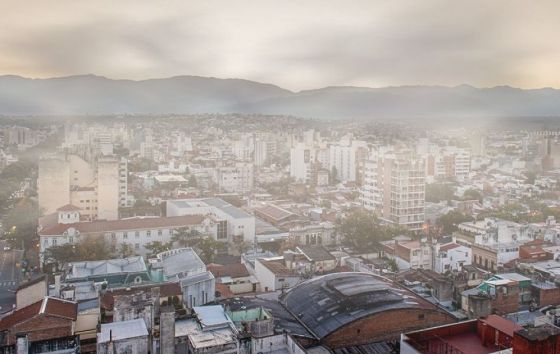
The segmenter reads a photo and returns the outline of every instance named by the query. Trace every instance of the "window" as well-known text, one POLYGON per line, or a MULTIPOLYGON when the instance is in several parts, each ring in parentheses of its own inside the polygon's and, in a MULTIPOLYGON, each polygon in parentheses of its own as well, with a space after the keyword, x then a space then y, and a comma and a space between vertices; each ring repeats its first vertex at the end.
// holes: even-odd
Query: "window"
POLYGON ((127 239, 128 237, 128 233, 127 232, 123 232, 123 239, 127 239))
POLYGON ((140 244, 139 243, 135 243, 135 246, 134 246, 137 251, 140 247, 140 244))
POLYGON ((111 234, 111 239, 115 240, 116 239, 116 235, 113 231, 111 234))
POLYGON ((139 231, 135 231, 135 237, 138 238, 139 238, 139 231))
POLYGON ((149 230, 146 231, 146 236, 149 237, 151 236, 151 231, 149 230))
POLYGON ((163 232, 162 230, 158 230, 158 236, 162 236, 163 232))

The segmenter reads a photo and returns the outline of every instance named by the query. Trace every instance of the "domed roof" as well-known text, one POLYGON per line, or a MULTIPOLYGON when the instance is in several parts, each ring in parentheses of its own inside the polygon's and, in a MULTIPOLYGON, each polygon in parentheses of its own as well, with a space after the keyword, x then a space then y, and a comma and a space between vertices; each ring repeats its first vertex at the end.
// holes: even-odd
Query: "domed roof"
POLYGON ((408 290, 397 285, 385 278, 371 274, 351 272, 330 274, 307 281, 291 289, 283 296, 281 300, 288 310, 293 314, 320 339, 335 331, 343 326, 361 318, 385 311, 397 309, 417 308, 436 311, 437 307, 408 290))

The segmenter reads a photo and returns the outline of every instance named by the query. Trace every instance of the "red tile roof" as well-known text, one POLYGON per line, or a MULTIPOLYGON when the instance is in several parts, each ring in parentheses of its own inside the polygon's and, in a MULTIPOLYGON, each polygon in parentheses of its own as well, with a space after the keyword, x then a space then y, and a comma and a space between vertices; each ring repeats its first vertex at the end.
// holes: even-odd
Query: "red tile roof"
POLYGON ((29 320, 29 319, 39 315, 52 316, 64 318, 75 321, 77 317, 77 303, 70 301, 49 297, 45 297, 44 299, 34 303, 16 311, 0 320, 0 330, 7 330, 21 322, 29 320))
POLYGON ((271 260, 270 261, 264 260, 260 260, 261 264, 264 266, 274 274, 278 276, 294 276, 297 274, 296 273, 288 268, 283 264, 279 261, 275 261, 271 260))
POLYGON ((187 226, 198 225, 206 218, 201 215, 187 215, 185 216, 149 218, 123 219, 125 220, 83 222, 68 224, 58 224, 52 227, 40 231, 38 235, 45 236, 56 236, 61 235, 70 228, 74 228, 81 233, 108 232, 114 231, 135 230, 187 226))
POLYGON ((455 243, 450 243, 445 245, 444 245, 439 248, 440 251, 447 251, 455 248, 460 247, 460 245, 455 243))
POLYGON ((217 264, 209 264, 206 268, 216 277, 230 276, 232 278, 248 277, 250 274, 245 266, 241 263, 233 263, 235 264, 230 264, 226 266, 221 265, 217 264))
POLYGON ((236 296, 229 288, 229 286, 225 284, 217 283, 215 285, 215 290, 220 293, 220 297, 223 298, 231 298, 236 296))
POLYGON ((67 204, 57 209, 57 211, 78 211, 82 210, 82 209, 78 207, 71 204, 67 204))

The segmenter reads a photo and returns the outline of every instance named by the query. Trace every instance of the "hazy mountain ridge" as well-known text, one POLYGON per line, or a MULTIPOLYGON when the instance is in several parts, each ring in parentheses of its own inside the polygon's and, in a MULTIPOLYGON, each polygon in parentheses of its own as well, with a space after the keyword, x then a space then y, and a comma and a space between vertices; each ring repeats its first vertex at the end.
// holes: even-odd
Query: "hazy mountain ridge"
POLYGON ((189 114, 200 113, 248 113, 283 114, 319 118, 381 118, 520 116, 560 116, 560 90, 549 88, 527 90, 504 86, 489 88, 480 88, 464 85, 454 87, 436 86, 407 86, 376 88, 340 86, 293 92, 274 85, 239 79, 222 79, 193 76, 185 76, 137 81, 129 80, 115 80, 93 75, 85 75, 46 79, 31 79, 10 75, 0 76, 0 115, 60 114, 179 113, 189 114))

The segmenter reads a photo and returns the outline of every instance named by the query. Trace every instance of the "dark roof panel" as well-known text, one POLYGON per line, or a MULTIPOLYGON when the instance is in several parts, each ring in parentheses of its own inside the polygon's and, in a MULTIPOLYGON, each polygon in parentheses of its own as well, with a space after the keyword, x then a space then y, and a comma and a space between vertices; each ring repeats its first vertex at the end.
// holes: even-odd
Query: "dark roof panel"
POLYGON ((385 311, 397 309, 417 308, 429 310, 437 310, 435 306, 408 290, 397 285, 391 281, 382 277, 371 274, 350 272, 334 273, 307 281, 289 290, 281 299, 284 305, 308 328, 318 337, 322 338, 344 326, 361 318, 385 311))

